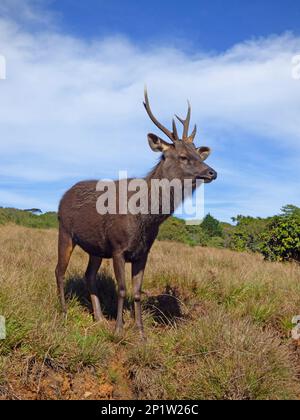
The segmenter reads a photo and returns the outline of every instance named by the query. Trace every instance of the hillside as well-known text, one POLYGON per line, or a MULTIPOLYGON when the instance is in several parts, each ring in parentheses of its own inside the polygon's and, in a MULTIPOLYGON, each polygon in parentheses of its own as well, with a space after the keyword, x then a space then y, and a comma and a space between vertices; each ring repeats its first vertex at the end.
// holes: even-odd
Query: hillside
POLYGON ((300 312, 299 265, 265 262, 260 255, 186 245, 172 242, 156 242, 150 256, 145 278, 143 302, 148 343, 144 346, 139 344, 132 323, 129 272, 128 281, 129 296, 125 315, 126 327, 123 339, 116 339, 113 334, 116 305, 116 295, 110 262, 105 262, 99 278, 99 290, 108 319, 107 324, 103 326, 93 324, 88 296, 82 279, 87 263, 87 256, 76 249, 67 276, 66 289, 69 296, 68 318, 64 321, 58 309, 54 271, 56 263, 57 231, 27 228, 10 224, 0 225, 0 311, 7 319, 7 339, 0 342, 0 398, 7 399, 141 398, 228 399, 299 399, 300 393, 298 353, 290 341, 291 318, 300 312))

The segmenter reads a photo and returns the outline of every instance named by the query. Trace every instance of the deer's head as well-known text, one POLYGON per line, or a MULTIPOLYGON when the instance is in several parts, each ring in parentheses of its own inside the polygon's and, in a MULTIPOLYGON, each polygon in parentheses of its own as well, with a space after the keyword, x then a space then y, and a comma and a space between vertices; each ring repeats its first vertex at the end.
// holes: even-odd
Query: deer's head
POLYGON ((211 150, 207 147, 196 148, 194 142, 197 131, 196 125, 193 131, 189 136, 189 127, 191 115, 191 107, 188 103, 188 112, 185 121, 177 116, 176 117, 183 125, 183 134, 180 140, 174 118, 172 132, 166 128, 156 119, 151 110, 147 92, 145 88, 145 99, 144 106, 150 118, 157 127, 171 140, 171 144, 165 141, 158 136, 152 133, 148 134, 149 145, 154 152, 159 152, 163 154, 163 170, 167 179, 191 179, 194 181, 201 178, 205 183, 209 183, 217 178, 217 172, 203 162, 210 156, 211 150))

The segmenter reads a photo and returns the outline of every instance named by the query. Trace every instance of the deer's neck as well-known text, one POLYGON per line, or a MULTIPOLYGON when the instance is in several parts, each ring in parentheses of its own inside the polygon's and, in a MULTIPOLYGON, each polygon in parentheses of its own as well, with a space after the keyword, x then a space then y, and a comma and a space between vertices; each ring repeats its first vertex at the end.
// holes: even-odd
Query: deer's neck
MULTIPOLYGON (((143 215, 144 222, 151 224, 155 224, 159 225, 169 218, 175 211, 174 189, 172 187, 170 190, 170 206, 169 210, 166 215, 162 209, 163 200, 162 193, 157 194, 157 190, 154 184, 160 181, 167 181, 172 182, 173 180, 164 169, 164 161, 162 158, 159 163, 149 172, 145 179, 148 185, 148 201, 149 211, 147 215, 143 215), (155 214, 150 210, 154 208, 159 208, 158 214, 155 214)), ((184 180, 180 180, 182 188, 181 191, 181 197, 183 197, 183 190, 184 180)))

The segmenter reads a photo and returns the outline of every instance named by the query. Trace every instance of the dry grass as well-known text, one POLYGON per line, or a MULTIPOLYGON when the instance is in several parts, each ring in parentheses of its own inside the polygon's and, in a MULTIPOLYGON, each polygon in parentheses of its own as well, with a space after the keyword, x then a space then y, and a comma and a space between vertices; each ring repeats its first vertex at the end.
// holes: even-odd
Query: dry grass
MULTIPOLYGON (((173 243, 156 243, 151 253, 145 277, 144 294, 145 319, 148 341, 146 346, 139 345, 131 317, 130 281, 128 281, 129 295, 125 316, 126 330, 123 339, 117 340, 113 334, 114 320, 109 320, 105 326, 94 325, 90 311, 90 305, 82 278, 87 262, 87 256, 79 250, 75 252, 68 271, 66 288, 70 297, 68 317, 65 321, 59 313, 54 275, 57 234, 55 230, 33 230, 11 225, 0 227, 0 311, 7 319, 7 340, 0 342, 0 398, 58 399, 69 398, 114 398, 257 399, 299 399, 300 387, 295 356, 289 339, 292 316, 298 314, 300 309, 300 266, 288 264, 265 263, 260 256, 213 249, 193 248, 173 243)), ((110 264, 106 263, 99 278, 99 289, 108 319, 115 318, 116 294, 110 264)))

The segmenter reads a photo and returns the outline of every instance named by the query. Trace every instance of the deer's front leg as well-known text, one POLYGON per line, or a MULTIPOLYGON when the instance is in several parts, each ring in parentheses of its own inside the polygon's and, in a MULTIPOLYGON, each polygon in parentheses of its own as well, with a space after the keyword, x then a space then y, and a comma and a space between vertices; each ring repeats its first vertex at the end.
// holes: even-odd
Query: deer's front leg
POLYGON ((142 258, 136 262, 132 263, 132 274, 133 290, 134 296, 135 318, 135 322, 142 339, 145 339, 142 316, 141 299, 142 285, 145 268, 147 260, 147 255, 142 258))
POLYGON ((121 334, 123 329, 123 311, 125 298, 126 294, 125 273, 125 260, 123 255, 113 255, 113 262, 114 270, 116 278, 118 285, 118 309, 117 314, 116 329, 115 331, 117 335, 121 334))

